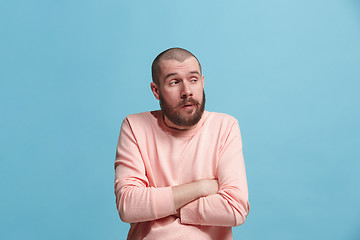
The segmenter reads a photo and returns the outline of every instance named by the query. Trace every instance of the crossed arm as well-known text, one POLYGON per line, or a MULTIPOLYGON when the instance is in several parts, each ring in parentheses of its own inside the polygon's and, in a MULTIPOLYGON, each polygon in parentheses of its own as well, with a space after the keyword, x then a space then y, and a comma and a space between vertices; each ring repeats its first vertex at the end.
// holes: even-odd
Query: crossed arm
MULTIPOLYGON (((218 180, 204 179, 171 187, 163 187, 159 188, 149 187, 147 182, 137 182, 137 180, 132 179, 130 184, 130 179, 129 179, 115 181, 115 191, 118 211, 122 220, 129 223, 149 221, 158 219, 172 215, 180 218, 180 209, 192 202, 211 195, 217 194, 219 190, 218 180), (123 180, 127 183, 122 184, 123 180)), ((116 169, 116 173, 119 173, 125 167, 117 164, 116 169)))
POLYGON ((249 210, 248 197, 245 169, 242 157, 242 152, 240 134, 238 128, 233 131, 235 136, 229 136, 230 145, 235 144, 237 151, 229 151, 223 149, 217 169, 217 180, 205 179, 177 186, 161 187, 151 187, 147 177, 144 164, 140 159, 142 157, 137 146, 136 139, 134 138, 127 122, 124 121, 118 147, 117 156, 115 163, 115 192, 118 211, 122 220, 129 223, 150 221, 173 215, 178 215, 182 223, 186 224, 222 226, 236 226, 242 224, 245 220, 249 210))
POLYGON ((215 194, 218 192, 218 181, 214 179, 215 180, 211 180, 206 179, 172 187, 173 196, 175 208, 179 214, 178 210, 185 205, 201 197, 205 197, 210 195, 215 194))

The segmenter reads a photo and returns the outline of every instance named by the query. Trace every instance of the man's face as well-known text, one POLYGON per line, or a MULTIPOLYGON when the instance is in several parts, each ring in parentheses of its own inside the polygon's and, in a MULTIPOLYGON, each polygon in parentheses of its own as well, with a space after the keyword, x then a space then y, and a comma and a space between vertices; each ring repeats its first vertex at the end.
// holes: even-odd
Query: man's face
POLYGON ((197 61, 194 57, 190 57, 183 62, 179 62, 175 60, 163 60, 160 62, 161 72, 159 79, 159 83, 158 94, 154 93, 157 90, 152 87, 155 97, 160 100, 160 104, 162 111, 165 116, 165 122, 168 126, 183 129, 188 129, 197 124, 203 113, 205 104, 204 83, 204 78, 200 71, 200 67, 197 61))

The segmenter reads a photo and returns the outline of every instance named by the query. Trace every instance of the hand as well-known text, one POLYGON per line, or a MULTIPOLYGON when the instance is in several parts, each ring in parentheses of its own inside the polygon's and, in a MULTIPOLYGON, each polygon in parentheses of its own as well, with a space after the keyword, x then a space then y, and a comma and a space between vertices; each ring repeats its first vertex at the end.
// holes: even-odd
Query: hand
POLYGON ((214 179, 202 179, 204 180, 200 180, 193 182, 172 187, 175 209, 178 209, 187 204, 201 197, 205 197, 209 195, 216 194, 218 191, 219 186, 218 185, 218 181, 214 179))
POLYGON ((203 180, 199 180, 198 183, 201 184, 202 195, 205 196, 212 195, 217 193, 219 188, 218 181, 216 179, 208 180, 210 179, 205 179, 203 180))

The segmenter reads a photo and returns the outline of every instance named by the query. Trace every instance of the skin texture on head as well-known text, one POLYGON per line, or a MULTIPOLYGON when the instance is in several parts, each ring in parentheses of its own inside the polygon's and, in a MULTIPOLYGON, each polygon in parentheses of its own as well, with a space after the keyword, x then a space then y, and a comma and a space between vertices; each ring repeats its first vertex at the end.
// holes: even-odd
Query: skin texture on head
POLYGON ((160 100, 160 104, 164 117, 164 123, 169 127, 181 130, 189 130, 195 127, 201 118, 204 111, 205 102, 204 85, 204 77, 201 73, 201 67, 197 59, 192 54, 185 50, 171 49, 162 53, 154 60, 153 67, 158 68, 157 73, 153 72, 153 78, 154 82, 151 83, 151 89, 156 99, 160 100))
POLYGON ((161 68, 160 66, 161 60, 175 60, 179 62, 182 62, 191 57, 193 57, 197 60, 200 70, 200 75, 201 73, 201 65, 197 58, 190 51, 180 48, 170 48, 160 53, 153 61, 151 71, 152 69, 152 79, 155 84, 159 85, 159 77, 161 73, 161 68))

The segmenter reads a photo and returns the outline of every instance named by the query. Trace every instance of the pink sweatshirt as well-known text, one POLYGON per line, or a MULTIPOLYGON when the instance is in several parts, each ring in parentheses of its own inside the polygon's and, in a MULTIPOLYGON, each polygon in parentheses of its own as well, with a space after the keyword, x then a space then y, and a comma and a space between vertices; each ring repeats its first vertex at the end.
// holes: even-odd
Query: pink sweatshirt
POLYGON ((194 239, 198 240, 207 239, 232 239, 232 232, 231 227, 243 224, 249 211, 247 183, 242 148, 242 144, 239 127, 236 119, 226 114, 209 112, 205 111, 200 121, 195 129, 188 131, 180 131, 169 128, 163 123, 161 111, 156 111, 130 115, 122 122, 115 163, 115 191, 117 208, 123 222, 132 223, 127 239, 194 239), (171 187, 203 179, 215 179, 219 181, 219 190, 217 194, 200 198, 182 207, 180 211, 180 218, 173 216, 176 212, 171 187))

